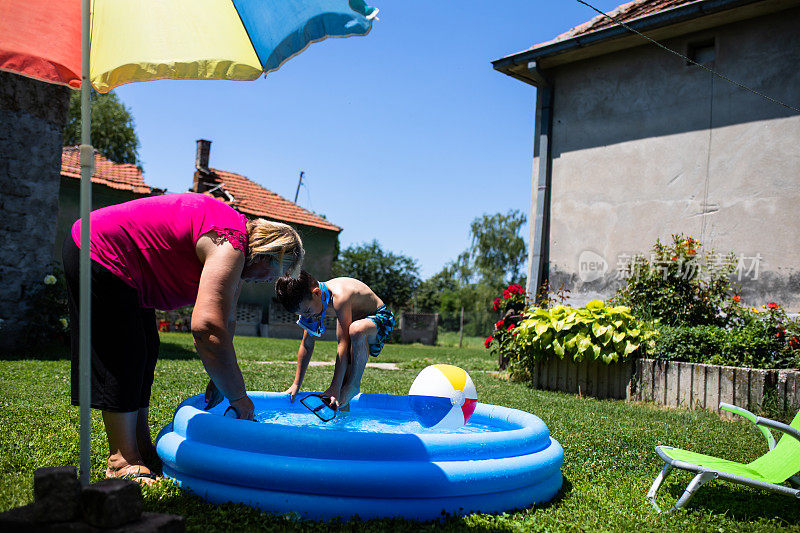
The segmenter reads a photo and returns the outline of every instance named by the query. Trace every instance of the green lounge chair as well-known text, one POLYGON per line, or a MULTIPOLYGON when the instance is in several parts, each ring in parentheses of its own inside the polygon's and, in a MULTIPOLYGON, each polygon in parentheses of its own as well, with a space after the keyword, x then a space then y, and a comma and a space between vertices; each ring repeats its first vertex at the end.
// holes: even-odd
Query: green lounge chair
POLYGON ((682 508, 700 487, 709 481, 719 478, 746 485, 765 489, 788 495, 800 499, 800 489, 783 485, 787 480, 800 487, 800 479, 796 475, 800 470, 800 411, 789 425, 755 415, 749 411, 730 404, 720 403, 720 409, 740 415, 754 423, 766 438, 769 451, 751 463, 744 464, 667 446, 656 446, 656 452, 666 464, 653 483, 647 494, 651 504, 658 513, 662 512, 656 501, 656 494, 663 481, 673 468, 677 468, 697 473, 682 495, 669 512, 682 508), (768 428, 784 433, 777 445, 768 428))

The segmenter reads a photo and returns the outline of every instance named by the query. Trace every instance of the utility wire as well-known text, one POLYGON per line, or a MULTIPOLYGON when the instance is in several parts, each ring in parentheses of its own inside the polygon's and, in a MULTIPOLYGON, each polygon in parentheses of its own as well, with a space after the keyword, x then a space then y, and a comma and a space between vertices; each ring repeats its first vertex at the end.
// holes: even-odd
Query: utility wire
POLYGON ((575 0, 586 6, 615 23, 651 42, 661 48, 671 53, 680 57, 689 62, 706 70, 712 74, 736 86, 768 100, 779 105, 800 113, 800 109, 784 103, 778 100, 731 79, 702 64, 695 61, 676 51, 671 49, 638 31, 635 29, 598 9, 584 0, 575 0))

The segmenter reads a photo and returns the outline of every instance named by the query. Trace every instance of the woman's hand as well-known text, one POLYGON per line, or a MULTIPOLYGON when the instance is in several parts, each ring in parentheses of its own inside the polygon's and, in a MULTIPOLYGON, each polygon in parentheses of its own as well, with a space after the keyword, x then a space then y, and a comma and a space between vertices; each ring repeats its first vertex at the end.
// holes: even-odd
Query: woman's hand
POLYGON ((239 419, 254 420, 254 404, 247 395, 240 399, 235 401, 231 401, 230 404, 236 411, 239 419))
POLYGON ((214 407, 220 403, 224 397, 214 383, 213 380, 209 380, 205 393, 204 399, 206 403, 205 410, 207 411, 214 407))
POLYGON ((289 394, 290 396, 290 403, 293 403, 294 400, 299 391, 300 387, 297 383, 293 383, 285 392, 284 390, 284 394, 289 394))

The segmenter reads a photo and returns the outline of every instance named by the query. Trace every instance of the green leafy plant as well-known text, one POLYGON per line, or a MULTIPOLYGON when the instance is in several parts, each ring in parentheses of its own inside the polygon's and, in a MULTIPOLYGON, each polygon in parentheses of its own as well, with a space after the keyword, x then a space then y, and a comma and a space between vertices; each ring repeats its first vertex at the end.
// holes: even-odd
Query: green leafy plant
POLYGON ((550 309, 530 308, 512 334, 514 355, 511 359, 512 373, 529 371, 536 361, 550 357, 568 358, 577 362, 585 360, 598 360, 609 364, 634 357, 651 349, 656 332, 632 315, 628 308, 620 306, 608 308, 600 300, 588 302, 585 307, 576 308, 560 305, 550 309))
POLYGON ((662 244, 659 239, 654 246, 649 260, 642 255, 633 257, 625 273, 628 279, 627 284, 618 290, 611 300, 612 304, 628 306, 637 317, 671 326, 728 325, 738 300, 729 277, 734 272, 736 265, 735 257, 732 253, 725 256, 702 250, 703 245, 696 239, 679 234, 673 234, 671 244, 662 244))

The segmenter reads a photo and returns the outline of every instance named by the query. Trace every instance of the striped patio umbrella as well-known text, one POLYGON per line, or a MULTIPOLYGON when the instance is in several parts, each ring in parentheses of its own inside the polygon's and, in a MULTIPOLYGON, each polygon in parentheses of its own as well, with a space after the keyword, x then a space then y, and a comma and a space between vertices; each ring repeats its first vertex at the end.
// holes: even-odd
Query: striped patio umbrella
POLYGON ((90 137, 89 86, 103 93, 125 83, 158 79, 214 79, 251 80, 275 70, 310 44, 326 38, 368 34, 378 10, 359 0, 1 0, 0 5, 0 69, 48 82, 81 89, 82 113, 81 175, 80 338, 80 478, 84 485, 89 482, 90 402, 90 341, 89 213, 91 208, 91 177, 94 158, 90 137))

